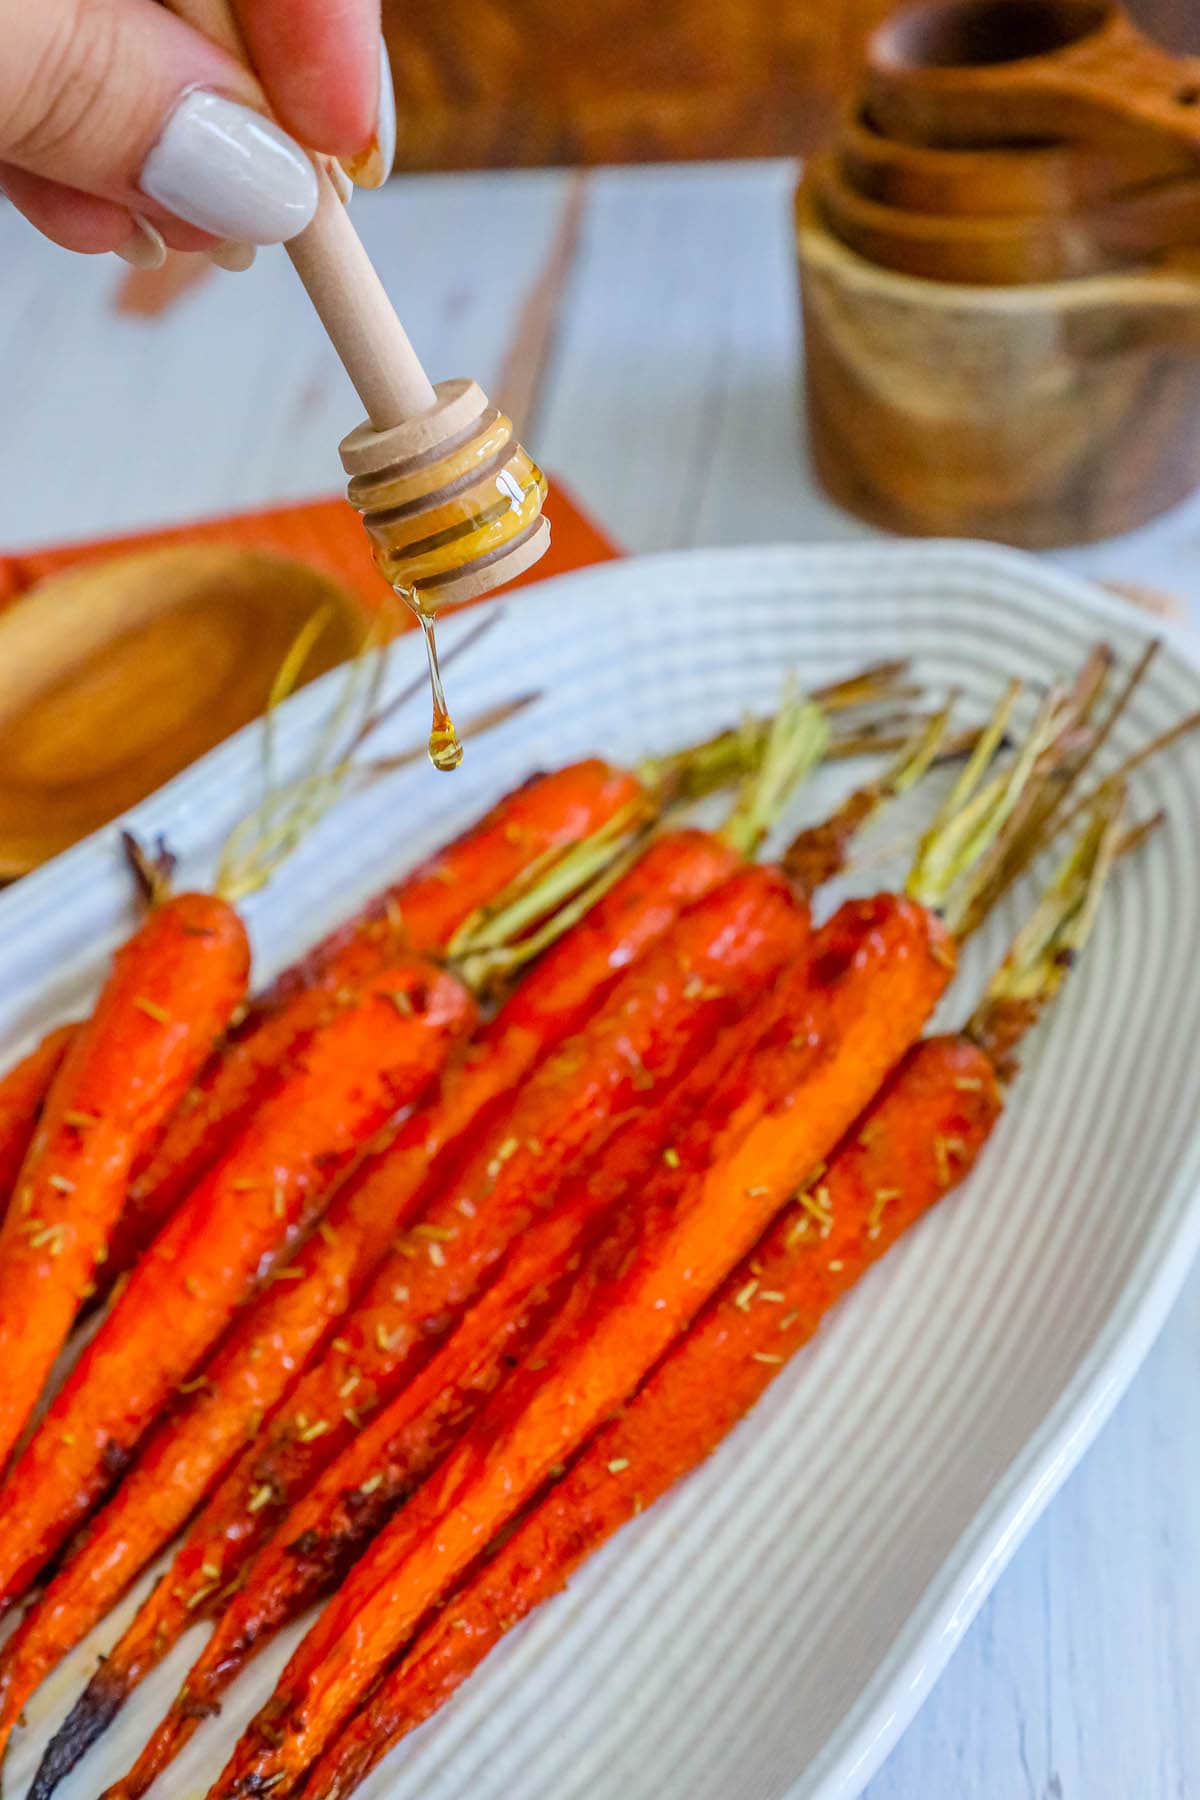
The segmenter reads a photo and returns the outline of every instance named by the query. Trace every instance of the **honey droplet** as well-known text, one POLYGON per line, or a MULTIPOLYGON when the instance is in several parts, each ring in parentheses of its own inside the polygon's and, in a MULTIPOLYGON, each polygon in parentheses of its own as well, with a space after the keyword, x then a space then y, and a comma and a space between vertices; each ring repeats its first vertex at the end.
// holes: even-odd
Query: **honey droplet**
POLYGON ((397 585, 395 590, 403 602, 413 613, 421 627, 426 649, 433 706, 433 715, 428 747, 429 758, 434 768, 442 772, 451 772, 460 766, 465 754, 447 706, 437 652, 434 615, 422 606, 415 589, 397 585))
POLYGON ((454 771, 461 763, 463 758, 463 746, 457 735, 452 719, 446 714, 439 716, 436 712, 430 735, 428 748, 429 758, 435 769, 444 772, 454 771))

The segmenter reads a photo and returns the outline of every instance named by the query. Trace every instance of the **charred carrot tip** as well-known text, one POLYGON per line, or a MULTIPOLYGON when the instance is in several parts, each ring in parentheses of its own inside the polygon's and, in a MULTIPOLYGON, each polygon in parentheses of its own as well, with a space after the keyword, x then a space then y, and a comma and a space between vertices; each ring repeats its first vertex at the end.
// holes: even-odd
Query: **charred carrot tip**
POLYGON ((125 1684, 111 1679, 103 1664, 73 1707, 46 1749, 29 1791, 28 1800, 48 1800, 57 1787, 104 1732, 120 1710, 127 1693, 125 1684))

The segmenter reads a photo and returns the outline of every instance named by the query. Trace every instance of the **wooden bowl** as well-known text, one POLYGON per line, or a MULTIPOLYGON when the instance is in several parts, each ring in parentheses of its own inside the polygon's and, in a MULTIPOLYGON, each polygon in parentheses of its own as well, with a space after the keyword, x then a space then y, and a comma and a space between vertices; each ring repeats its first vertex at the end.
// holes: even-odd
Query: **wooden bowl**
POLYGON ((907 534, 986 537, 1036 549, 1081 542, 1132 529, 1178 501, 1200 483, 1200 268, 1170 266, 1040 285, 986 288, 926 281, 880 268, 849 249, 827 227, 808 188, 800 187, 796 215, 803 306, 808 430, 816 473, 833 499, 878 526, 907 534))
POLYGON ((48 578, 0 615, 0 878, 21 875, 108 821, 262 712, 279 667, 302 627, 321 610, 326 620, 301 675, 308 682, 358 651, 366 633, 366 617, 356 598, 327 575, 297 561, 229 544, 163 548, 88 564, 48 578))

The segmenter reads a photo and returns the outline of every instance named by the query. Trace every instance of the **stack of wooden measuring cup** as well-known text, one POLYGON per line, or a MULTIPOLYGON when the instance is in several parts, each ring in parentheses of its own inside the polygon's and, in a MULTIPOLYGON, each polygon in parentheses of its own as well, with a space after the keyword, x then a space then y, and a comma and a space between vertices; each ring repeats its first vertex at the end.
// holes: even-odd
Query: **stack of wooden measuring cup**
POLYGON ((832 146, 807 167, 795 203, 805 320, 808 418, 816 469, 833 497, 878 524, 905 532, 989 536, 1035 547, 1081 541, 1133 528, 1200 484, 1200 59, 1174 57, 1147 42, 1110 0, 922 0, 886 20, 869 41, 863 81, 832 146))

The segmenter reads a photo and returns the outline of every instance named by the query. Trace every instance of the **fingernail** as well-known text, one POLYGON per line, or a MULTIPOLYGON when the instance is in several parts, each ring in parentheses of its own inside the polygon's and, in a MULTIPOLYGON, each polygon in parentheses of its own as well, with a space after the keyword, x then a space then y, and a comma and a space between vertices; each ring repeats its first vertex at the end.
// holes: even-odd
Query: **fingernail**
POLYGON ((183 96, 146 160, 140 176, 140 189, 176 216, 223 239, 260 244, 279 243, 293 237, 311 221, 317 205, 317 181, 310 159, 286 133, 251 109, 207 90, 195 89, 183 96))
POLYGON ((254 264, 257 249, 253 245, 231 241, 226 241, 205 252, 212 263, 228 272, 244 272, 254 264))
POLYGON ((396 113, 394 88, 390 62, 385 39, 380 37, 380 88, 379 109, 375 135, 370 145, 356 156, 341 158, 342 165, 356 186, 366 188, 378 188, 386 182, 392 172, 396 149, 396 113))
POLYGON ((160 268, 165 262, 167 253, 165 242, 161 234, 143 215, 131 214, 132 231, 125 243, 115 249, 115 254, 134 268, 148 270, 160 268))

